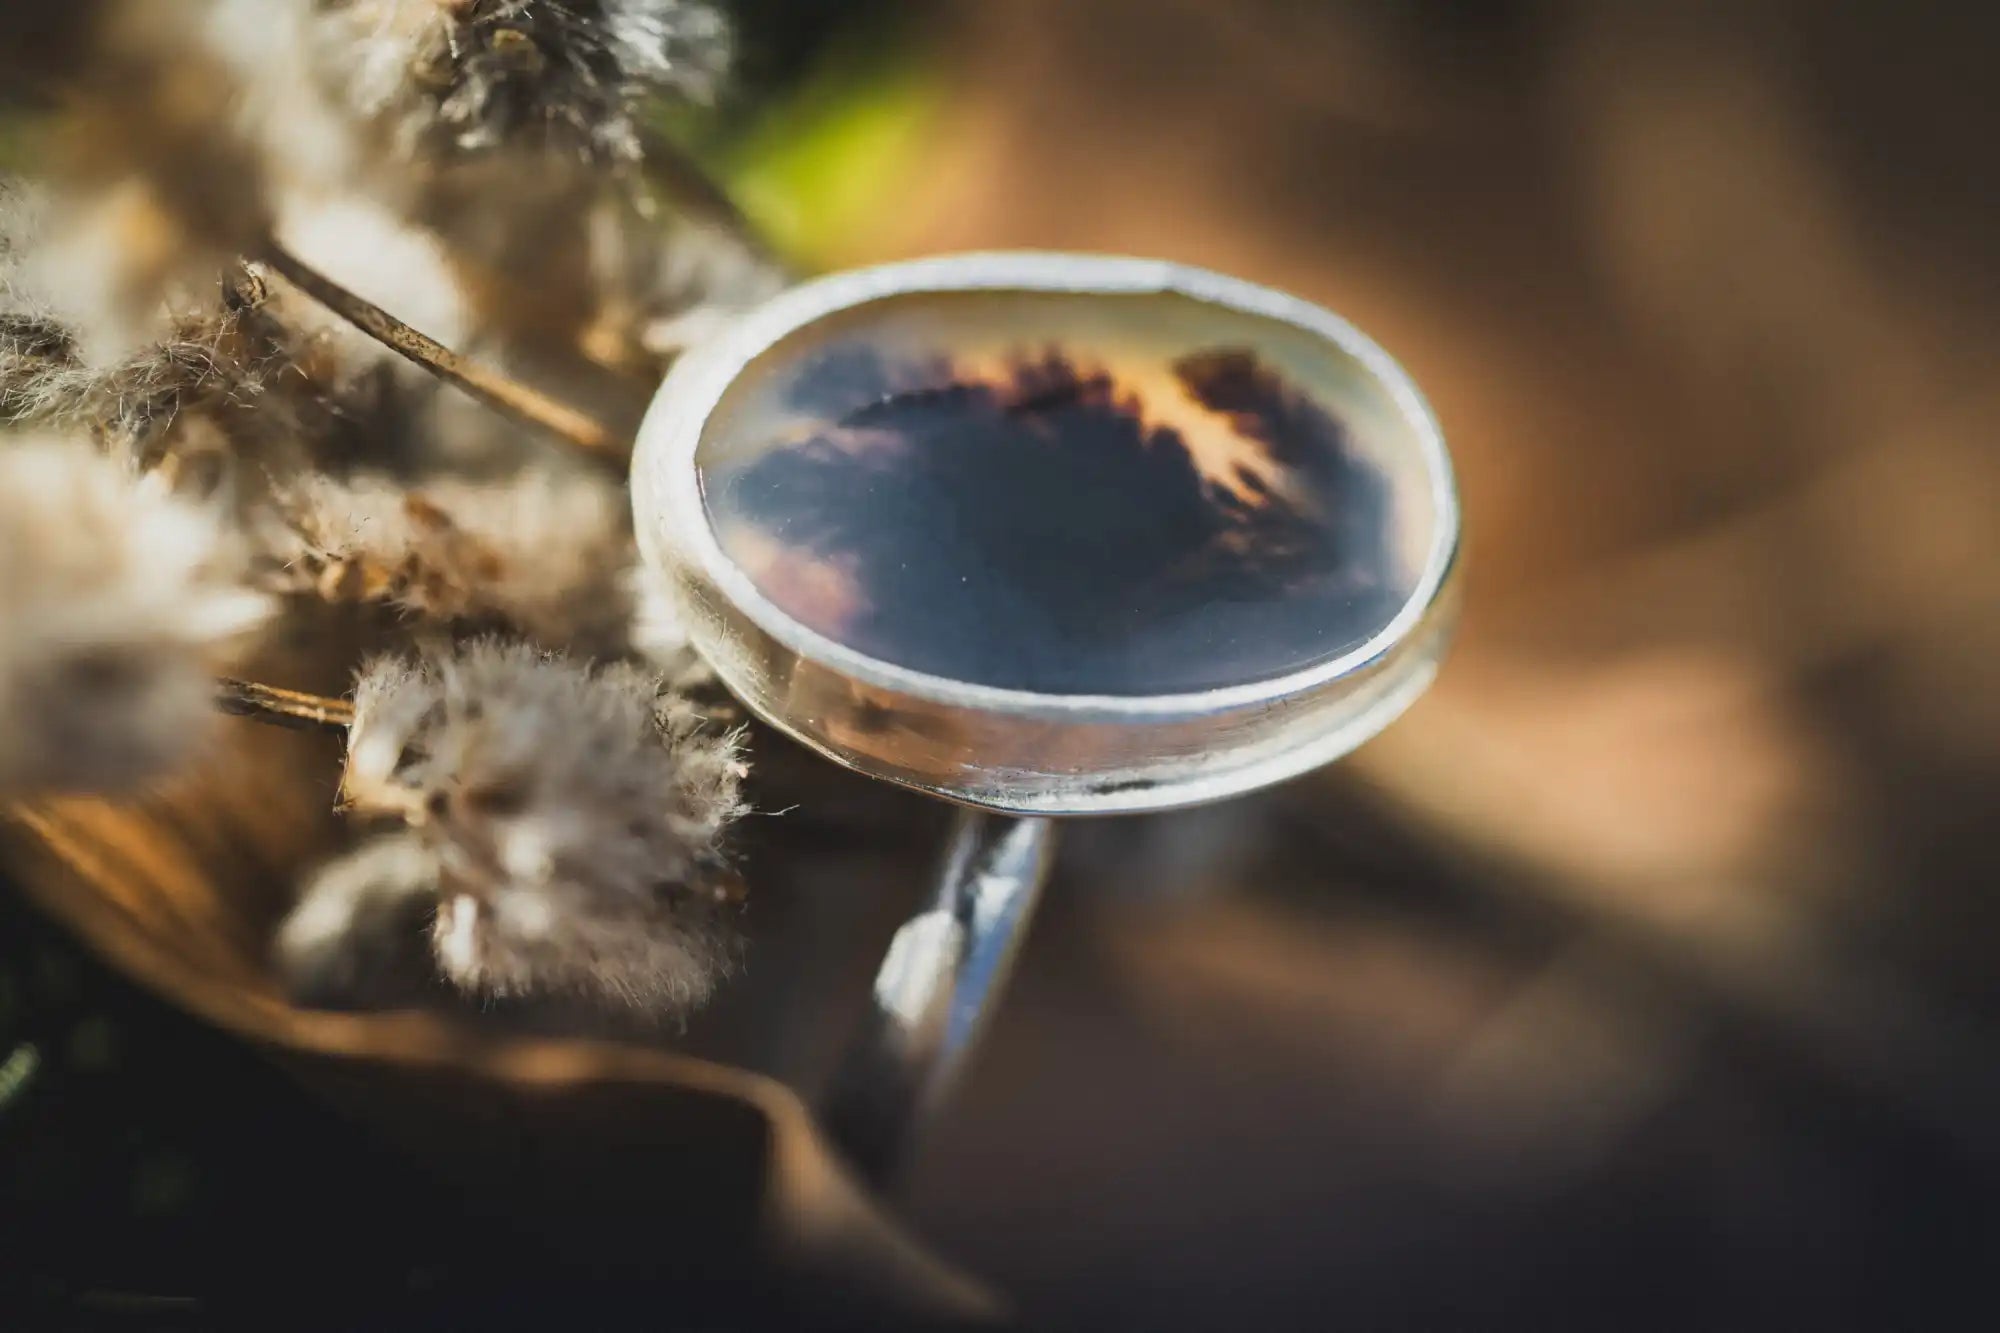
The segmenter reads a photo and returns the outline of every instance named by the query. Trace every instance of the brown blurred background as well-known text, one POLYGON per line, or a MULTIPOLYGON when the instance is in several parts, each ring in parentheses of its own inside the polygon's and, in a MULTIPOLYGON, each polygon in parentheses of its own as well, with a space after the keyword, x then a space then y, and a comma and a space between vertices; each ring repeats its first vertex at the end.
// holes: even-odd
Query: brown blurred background
POLYGON ((1035 1318, 1070 1327, 1936 1327, 1987 1322, 1975 1276, 2000 1250, 1993 1189, 2000 1160, 2000 862, 1990 830, 2000 791, 2000 390, 2000 193, 1990 68, 2000 21, 1961 5, 1398 3, 1381 0, 965 0, 927 28, 947 89, 893 191, 839 246, 844 261, 974 247, 1041 246, 1161 254, 1284 286, 1348 314, 1402 359, 1434 401, 1460 469, 1469 529, 1466 629, 1432 697, 1346 765, 1246 806, 1138 826, 1082 828, 992 1044, 917 1171, 915 1216, 949 1254, 993 1278, 1035 1318))

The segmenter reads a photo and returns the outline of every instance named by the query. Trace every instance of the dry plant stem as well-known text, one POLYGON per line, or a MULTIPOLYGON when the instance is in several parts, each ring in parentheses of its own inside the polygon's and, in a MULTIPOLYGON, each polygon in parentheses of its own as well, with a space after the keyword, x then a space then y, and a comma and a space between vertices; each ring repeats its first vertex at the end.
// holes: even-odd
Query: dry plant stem
POLYGON ((257 259, 299 290, 377 341, 503 414, 546 433, 579 450, 614 465, 623 466, 627 445, 592 417, 456 353, 317 271, 276 243, 267 241, 257 259))
POLYGON ((354 706, 347 701, 225 677, 217 680, 216 704, 223 712, 290 729, 343 732, 354 722, 354 706))

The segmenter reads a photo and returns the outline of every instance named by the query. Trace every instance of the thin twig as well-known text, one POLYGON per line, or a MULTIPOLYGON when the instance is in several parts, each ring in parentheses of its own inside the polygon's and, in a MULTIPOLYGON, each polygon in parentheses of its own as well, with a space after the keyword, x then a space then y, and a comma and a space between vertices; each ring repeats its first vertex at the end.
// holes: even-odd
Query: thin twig
POLYGON ((217 678, 216 705, 224 712, 291 729, 343 732, 354 723, 354 706, 347 701, 230 678, 217 678))
POLYGON ((376 340, 501 413, 543 431, 580 450, 616 464, 623 461, 627 445, 594 418, 457 353, 327 277, 273 241, 268 241, 257 259, 302 292, 376 340))

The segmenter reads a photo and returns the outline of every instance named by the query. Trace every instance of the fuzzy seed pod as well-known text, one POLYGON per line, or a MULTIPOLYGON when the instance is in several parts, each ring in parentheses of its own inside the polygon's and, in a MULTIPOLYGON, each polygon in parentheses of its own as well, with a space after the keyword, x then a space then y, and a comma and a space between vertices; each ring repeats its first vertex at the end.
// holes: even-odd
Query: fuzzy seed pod
POLYGON ((268 615, 269 601, 239 584, 233 556, 213 513, 172 497, 154 479, 138 479, 79 440, 0 440, 0 791, 120 791, 175 769, 193 756, 214 720, 212 672, 225 661, 231 645, 268 615))
POLYGON ((627 666, 593 668, 516 643, 485 639, 419 662, 385 658, 368 665, 359 681, 341 794, 352 810, 394 814, 406 821, 436 859, 439 906, 432 938, 437 964, 452 983, 475 995, 578 995, 667 1017, 682 1016, 705 1000, 731 966, 736 951, 721 873, 721 834, 742 811, 739 738, 711 728, 697 708, 646 672, 627 666))
POLYGON ((381 601, 427 618, 471 624, 496 623, 546 646, 616 647, 622 642, 631 611, 622 575, 630 554, 622 492, 595 473, 534 471, 487 482, 447 478, 411 485, 367 474, 344 482, 312 474, 281 487, 275 502, 281 519, 268 543, 275 566, 269 583, 283 591, 311 591, 334 601, 381 601))
POLYGON ((475 153, 505 146, 557 149, 598 165, 635 163, 643 153, 638 118, 648 100, 665 97, 700 102, 712 97, 730 57, 727 26, 715 10, 694 0, 452 0, 448 3, 412 3, 408 0, 336 0, 315 19, 321 65, 357 114, 384 125, 403 156, 475 153))

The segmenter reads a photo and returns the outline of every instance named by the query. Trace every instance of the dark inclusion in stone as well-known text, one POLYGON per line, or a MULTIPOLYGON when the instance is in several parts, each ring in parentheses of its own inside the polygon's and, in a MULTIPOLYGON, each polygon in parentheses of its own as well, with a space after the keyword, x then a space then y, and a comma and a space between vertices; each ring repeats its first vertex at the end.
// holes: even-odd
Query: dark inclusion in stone
POLYGON ((1058 350, 981 366, 890 355, 856 339, 820 350, 782 380, 785 408, 806 427, 722 461, 706 461, 705 495, 720 542, 776 605, 818 631, 876 659, 963 681, 1049 693, 1139 695, 1192 691, 1270 678, 1350 651, 1384 628, 1410 591, 1398 554, 1390 478, 1354 448, 1342 424, 1244 347, 1218 346, 1167 359, 1139 387, 1058 350), (1183 398, 1166 425, 1146 397, 1166 390, 1183 398))

